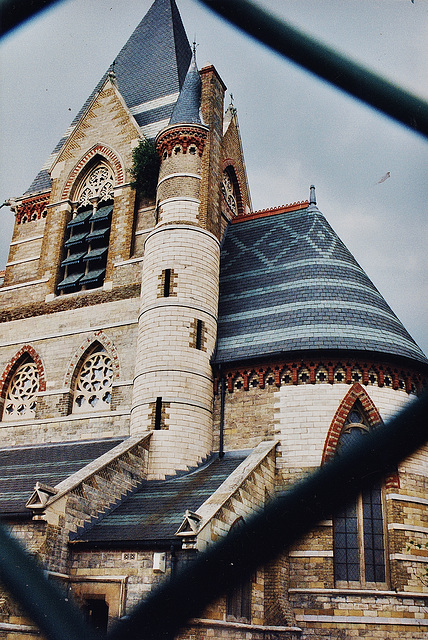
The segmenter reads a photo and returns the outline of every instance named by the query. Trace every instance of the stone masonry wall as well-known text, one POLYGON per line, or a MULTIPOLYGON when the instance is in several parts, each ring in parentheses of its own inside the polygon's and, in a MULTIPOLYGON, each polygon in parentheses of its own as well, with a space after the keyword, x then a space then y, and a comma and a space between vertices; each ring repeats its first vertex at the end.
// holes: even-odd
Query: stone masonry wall
POLYGON ((69 310, 36 318, 26 318, 3 324, 0 345, 0 377, 23 344, 29 344, 41 360, 46 386, 37 396, 36 419, 31 421, 19 420, 12 422, 0 422, 0 432, 10 445, 99 437, 108 437, 129 434, 129 419, 134 371, 137 318, 139 298, 130 298, 125 300, 69 310), (101 343, 112 358, 114 372, 111 410, 76 414, 70 413, 73 393, 73 381, 80 359, 96 340, 101 343))

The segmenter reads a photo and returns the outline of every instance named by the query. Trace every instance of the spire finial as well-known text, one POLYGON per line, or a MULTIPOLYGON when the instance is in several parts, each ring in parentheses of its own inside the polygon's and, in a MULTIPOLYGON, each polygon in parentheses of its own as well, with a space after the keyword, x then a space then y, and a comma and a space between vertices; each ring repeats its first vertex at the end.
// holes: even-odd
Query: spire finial
POLYGON ((195 34, 194 40, 192 44, 192 48, 193 56, 194 60, 196 60, 196 50, 197 46, 199 46, 196 41, 196 36, 195 34))
POLYGON ((317 204, 316 199, 315 187, 316 186, 312 185, 310 187, 310 205, 315 205, 317 204))

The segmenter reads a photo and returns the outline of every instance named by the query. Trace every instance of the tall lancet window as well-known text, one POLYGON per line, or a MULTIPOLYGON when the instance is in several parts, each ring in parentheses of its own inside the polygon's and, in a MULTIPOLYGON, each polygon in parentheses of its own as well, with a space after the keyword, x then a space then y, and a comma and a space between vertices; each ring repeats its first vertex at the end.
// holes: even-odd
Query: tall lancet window
POLYGON ((36 403, 36 397, 39 387, 39 379, 37 366, 29 356, 18 366, 9 384, 6 394, 2 419, 3 421, 26 420, 31 419, 35 417, 36 403))
MULTIPOLYGON (((386 582, 385 547, 382 496, 381 486, 377 484, 361 493, 358 498, 334 518, 334 568, 336 585, 344 586, 371 587, 386 582)), ((339 438, 336 455, 340 455, 358 439, 367 436, 370 429, 361 407, 354 406, 347 418, 339 438)))
POLYGON ((68 293, 95 288, 102 285, 105 277, 113 203, 113 196, 114 176, 110 167, 106 162, 101 162, 91 169, 84 177, 77 190, 77 197, 73 207, 73 216, 67 226, 66 239, 64 243, 64 251, 65 257, 61 264, 63 270, 61 279, 57 287, 58 293, 68 293))

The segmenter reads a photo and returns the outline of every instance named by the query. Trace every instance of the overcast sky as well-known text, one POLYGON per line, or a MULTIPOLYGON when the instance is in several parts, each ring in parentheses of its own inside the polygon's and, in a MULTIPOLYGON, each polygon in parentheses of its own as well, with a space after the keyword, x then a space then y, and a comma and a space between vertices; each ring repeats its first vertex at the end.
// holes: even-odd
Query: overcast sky
MULTIPOLYGON (((190 41, 196 37, 199 68, 208 62, 214 64, 233 96, 239 119, 254 210, 307 199, 311 182, 316 185, 318 206, 422 349, 428 354, 428 265, 427 174, 428 142, 332 88, 226 25, 195 0, 176 0, 190 41), (379 182, 389 172, 391 177, 379 182)), ((0 96, 1 145, 0 170, 0 202, 24 192, 90 93, 150 6, 151 0, 66 0, 5 38, 0 44, 1 91, 0 96)), ((390 0, 260 0, 260 4, 423 98, 428 99, 428 0, 390 0)), ((6 264, 13 217, 5 206, 0 211, 0 269, 6 264)))

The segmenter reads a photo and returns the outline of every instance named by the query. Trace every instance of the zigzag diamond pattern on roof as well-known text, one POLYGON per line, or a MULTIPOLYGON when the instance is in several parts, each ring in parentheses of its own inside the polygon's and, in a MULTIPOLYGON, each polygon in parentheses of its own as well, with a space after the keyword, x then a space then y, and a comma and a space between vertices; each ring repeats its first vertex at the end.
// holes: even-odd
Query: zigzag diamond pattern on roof
POLYGON ((312 205, 296 211, 281 212, 270 216, 250 219, 231 225, 227 232, 222 254, 217 362, 229 362, 254 358, 273 357, 292 352, 324 350, 375 352, 386 355, 405 357, 427 364, 426 358, 365 273, 316 207, 312 205))

